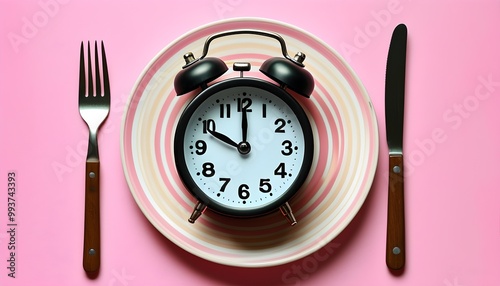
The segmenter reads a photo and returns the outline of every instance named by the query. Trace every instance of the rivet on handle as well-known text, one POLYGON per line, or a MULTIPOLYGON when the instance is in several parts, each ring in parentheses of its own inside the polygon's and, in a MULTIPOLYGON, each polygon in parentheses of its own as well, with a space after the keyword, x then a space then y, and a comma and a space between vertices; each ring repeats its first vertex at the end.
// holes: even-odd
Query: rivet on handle
POLYGON ((393 172, 399 174, 401 172, 401 168, 400 167, 396 165, 396 166, 393 167, 393 172))
POLYGON ((392 253, 396 255, 400 254, 401 253, 401 249, 399 247, 395 247, 392 249, 392 253))

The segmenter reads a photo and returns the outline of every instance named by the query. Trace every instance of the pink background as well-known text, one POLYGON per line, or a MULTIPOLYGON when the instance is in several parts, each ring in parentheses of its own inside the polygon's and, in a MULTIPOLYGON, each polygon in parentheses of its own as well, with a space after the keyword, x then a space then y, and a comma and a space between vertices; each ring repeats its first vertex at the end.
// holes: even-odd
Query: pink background
POLYGON ((427 1, 395 0, 373 1, 265 1, 236 0, 176 1, 175 5, 166 1, 93 1, 49 0, 27 1, 0 0, 0 285, 291 285, 440 285, 447 286, 500 285, 500 193, 498 189, 500 174, 500 130, 496 122, 500 122, 500 1, 427 1), (122 115, 134 83, 148 63, 159 51, 184 33, 207 23, 234 17, 262 17, 289 23, 316 35, 340 53, 352 67, 364 84, 373 102, 380 127, 380 156, 378 169, 372 189, 361 211, 341 235, 315 254, 285 265, 261 269, 236 268, 215 264, 189 254, 166 239, 148 222, 131 196, 122 171, 119 144, 122 115), (111 77, 112 109, 99 137, 101 157, 101 191, 102 263, 99 276, 91 281, 81 267, 83 237, 84 165, 87 141, 87 130, 77 111, 78 51, 81 40, 105 40, 111 77), (407 267, 400 276, 387 271, 384 260, 387 198, 387 147, 385 141, 384 80, 387 51, 393 27, 403 22, 409 29, 404 149, 406 162, 407 267), (17 173, 16 211, 17 233, 16 279, 8 277, 7 175, 10 170, 17 173))

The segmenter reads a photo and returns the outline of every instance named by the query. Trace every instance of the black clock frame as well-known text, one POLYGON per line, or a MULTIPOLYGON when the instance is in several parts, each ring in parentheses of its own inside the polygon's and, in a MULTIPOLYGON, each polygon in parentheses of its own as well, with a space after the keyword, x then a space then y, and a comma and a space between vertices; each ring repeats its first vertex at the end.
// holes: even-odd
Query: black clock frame
POLYGON ((190 102, 181 115, 175 132, 174 143, 174 157, 177 171, 186 189, 197 199, 204 204, 210 209, 218 213, 230 216, 239 217, 253 217, 267 214, 278 209, 292 198, 302 186, 308 175, 312 164, 314 149, 314 144, 311 126, 308 117, 299 103, 284 89, 276 85, 258 78, 242 77, 223 80, 216 83, 203 90, 190 102), (277 96, 287 104, 296 115, 304 134, 305 146, 303 162, 298 175, 287 191, 279 198, 273 202, 259 208, 245 210, 229 208, 212 199, 197 185, 189 172, 185 161, 184 150, 184 143, 186 127, 192 115, 200 105, 212 95, 229 88, 236 87, 243 87, 245 86, 259 88, 269 92, 277 96))

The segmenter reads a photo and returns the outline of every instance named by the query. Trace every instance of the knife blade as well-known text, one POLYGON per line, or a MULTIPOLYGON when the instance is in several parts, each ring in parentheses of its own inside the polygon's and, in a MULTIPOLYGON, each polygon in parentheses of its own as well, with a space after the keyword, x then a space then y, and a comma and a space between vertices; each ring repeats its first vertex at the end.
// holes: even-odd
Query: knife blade
POLYGON ((403 24, 399 24, 393 31, 388 54, 386 71, 385 92, 385 113, 387 142, 389 151, 389 175, 388 198, 387 232, 386 249, 386 263, 389 268, 394 270, 398 270, 404 267, 406 258, 405 237, 404 194, 403 141, 404 104, 405 88, 406 53, 407 43, 407 27, 403 24))

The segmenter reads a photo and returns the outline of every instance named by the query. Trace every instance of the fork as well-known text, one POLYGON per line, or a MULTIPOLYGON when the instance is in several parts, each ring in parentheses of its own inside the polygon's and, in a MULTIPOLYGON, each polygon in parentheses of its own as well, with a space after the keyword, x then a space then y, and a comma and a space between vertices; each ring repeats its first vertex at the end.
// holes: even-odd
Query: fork
POLYGON ((86 272, 96 272, 100 266, 100 191, 100 164, 98 151, 97 138, 98 129, 108 116, 110 107, 110 92, 109 79, 105 51, 103 42, 101 42, 102 62, 102 71, 103 91, 101 84, 101 78, 98 53, 98 45, 96 40, 94 54, 95 62, 94 66, 95 74, 95 93, 92 70, 92 66, 90 42, 87 43, 87 78, 85 72, 84 42, 81 43, 80 52, 79 99, 79 113, 88 126, 89 130, 89 139, 86 163, 85 184, 85 201, 84 234, 83 267, 86 272))

